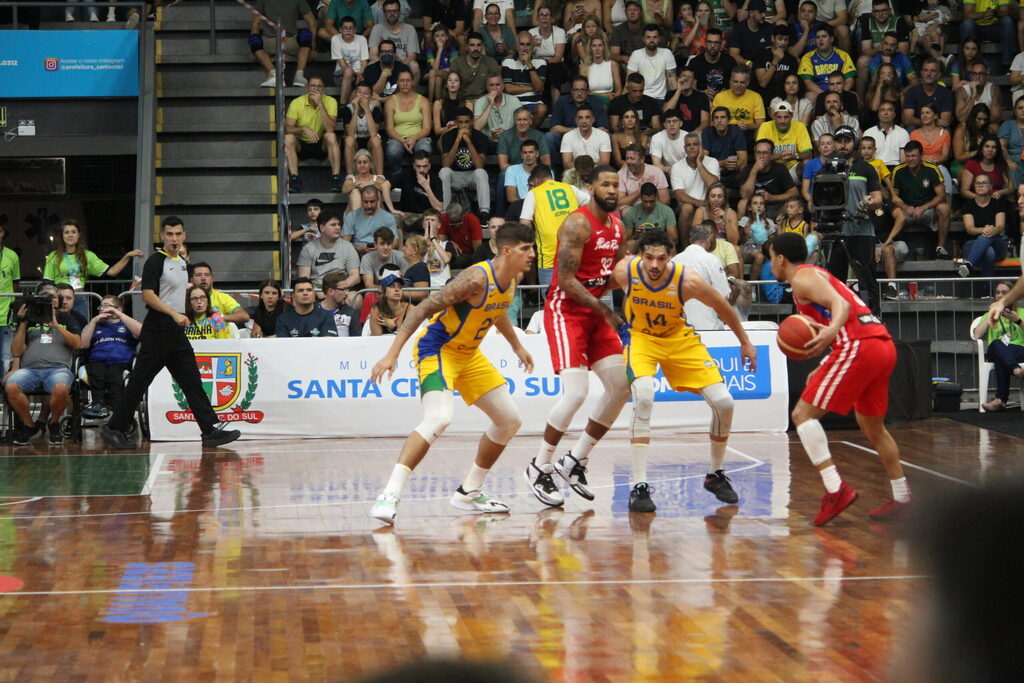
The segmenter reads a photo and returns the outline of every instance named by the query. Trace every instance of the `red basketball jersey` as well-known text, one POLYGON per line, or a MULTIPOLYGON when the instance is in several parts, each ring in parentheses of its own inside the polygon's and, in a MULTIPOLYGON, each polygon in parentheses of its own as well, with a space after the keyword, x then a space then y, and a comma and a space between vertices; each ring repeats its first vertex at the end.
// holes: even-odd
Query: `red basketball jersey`
MULTIPOLYGON (((835 338, 832 344, 834 351, 841 349, 847 342, 860 339, 875 338, 892 339, 886 327, 871 311, 865 303, 843 282, 822 268, 810 265, 801 265, 797 269, 812 269, 819 272, 850 306, 850 311, 846 322, 835 338)), ((824 325, 831 324, 831 311, 815 303, 798 304, 796 306, 799 312, 824 325)))
MULTIPOLYGON (((609 226, 602 223, 590 212, 588 207, 582 207, 573 212, 583 214, 589 221, 591 229, 591 236, 584 246, 576 276, 582 285, 593 295, 598 298, 604 295, 614 268, 618 251, 623 239, 623 230, 621 222, 615 216, 608 216, 609 226)), ((558 288, 558 270, 556 262, 551 285, 548 291, 548 302, 558 298, 566 298, 566 294, 558 288)))

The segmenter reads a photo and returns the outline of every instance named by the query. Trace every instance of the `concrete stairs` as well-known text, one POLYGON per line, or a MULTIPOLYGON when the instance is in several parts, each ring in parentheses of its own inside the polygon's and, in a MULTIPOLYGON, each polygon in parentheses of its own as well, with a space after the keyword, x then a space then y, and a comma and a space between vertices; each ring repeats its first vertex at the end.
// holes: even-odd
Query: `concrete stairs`
POLYGON ((252 17, 249 11, 231 0, 216 0, 216 54, 210 54, 210 4, 198 0, 186 0, 159 11, 154 25, 156 42, 157 145, 155 155, 156 180, 154 238, 158 237, 160 219, 171 214, 183 218, 192 260, 210 262, 219 288, 254 288, 262 279, 282 277, 280 243, 282 227, 278 217, 276 126, 273 89, 259 88, 264 72, 253 62, 246 42, 252 17))

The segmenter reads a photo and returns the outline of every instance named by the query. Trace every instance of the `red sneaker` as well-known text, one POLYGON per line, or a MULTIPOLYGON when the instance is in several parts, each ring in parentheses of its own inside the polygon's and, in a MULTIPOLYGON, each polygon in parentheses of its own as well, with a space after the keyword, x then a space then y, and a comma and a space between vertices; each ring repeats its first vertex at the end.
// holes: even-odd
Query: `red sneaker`
POLYGON ((858 493, 844 481, 839 491, 833 494, 826 493, 822 500, 821 508, 814 520, 814 526, 821 526, 825 524, 852 504, 858 498, 858 493))
POLYGON ((909 502, 904 503, 890 500, 882 505, 869 511, 869 516, 874 519, 881 520, 898 520, 906 517, 913 503, 909 502))

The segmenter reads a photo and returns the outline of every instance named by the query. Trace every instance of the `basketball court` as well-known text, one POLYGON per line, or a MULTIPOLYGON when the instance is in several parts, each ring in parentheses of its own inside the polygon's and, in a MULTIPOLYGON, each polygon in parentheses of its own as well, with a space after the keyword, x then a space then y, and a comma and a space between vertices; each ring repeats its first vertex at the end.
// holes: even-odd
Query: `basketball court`
MULTIPOLYGON (((723 507, 701 487, 708 454, 707 437, 659 429, 653 435, 649 467, 656 515, 627 512, 630 469, 627 434, 615 430, 593 451, 590 475, 598 499, 590 504, 568 491, 565 509, 546 509, 529 494, 521 472, 537 447, 537 437, 517 437, 489 477, 489 490, 513 506, 509 515, 478 516, 461 513, 446 503, 475 453, 475 438, 445 435, 410 479, 393 530, 366 516, 393 465, 401 439, 243 441, 204 456, 195 443, 156 443, 146 452, 105 455, 89 430, 84 447, 3 447, 0 462, 0 679, 351 679, 424 656, 509 659, 540 680, 857 680, 885 678, 926 582, 911 563, 905 526, 871 522, 866 511, 890 497, 882 468, 858 432, 829 432, 831 447, 844 478, 862 494, 857 503, 825 528, 811 525, 824 489, 794 434, 734 433, 726 464, 741 504, 723 507)), ((1017 471, 1018 438, 943 419, 932 419, 893 428, 915 494, 919 501, 1017 471)))

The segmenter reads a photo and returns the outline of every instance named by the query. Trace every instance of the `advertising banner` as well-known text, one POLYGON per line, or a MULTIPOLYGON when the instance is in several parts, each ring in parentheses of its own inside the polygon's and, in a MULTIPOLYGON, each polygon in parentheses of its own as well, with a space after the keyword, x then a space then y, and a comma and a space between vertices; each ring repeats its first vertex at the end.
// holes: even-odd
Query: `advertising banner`
MULTIPOLYGON (((394 376, 377 385, 369 381, 371 370, 393 341, 392 336, 330 339, 253 339, 193 341, 203 384, 221 420, 234 423, 246 439, 282 438, 405 437, 421 420, 417 377, 409 342, 403 351, 394 376)), ((705 332, 701 335, 736 402, 733 431, 784 431, 788 423, 788 386, 785 359, 775 344, 775 331, 753 330, 748 333, 758 352, 757 372, 748 372, 742 367, 738 346, 731 332, 705 332)), ((519 334, 535 362, 534 374, 527 374, 503 337, 492 332, 480 349, 507 379, 513 400, 524 418, 521 434, 540 434, 561 390, 558 376, 553 373, 546 336, 519 334)), ((196 440, 201 436, 181 391, 165 370, 156 379, 147 394, 152 440, 196 440)), ((652 426, 706 432, 710 421, 710 410, 698 395, 673 391, 659 374, 652 426)), ((454 419, 448 433, 481 433, 489 423, 485 415, 456 398, 454 419)), ((583 429, 592 406, 603 390, 596 376, 591 375, 591 391, 586 404, 578 413, 570 429, 583 429)), ((628 403, 614 427, 627 427, 632 409, 628 403)))
POLYGON ((74 98, 97 97, 134 97, 139 95, 139 68, 138 35, 136 31, 15 31, 4 31, 0 46, 0 98, 74 98))

